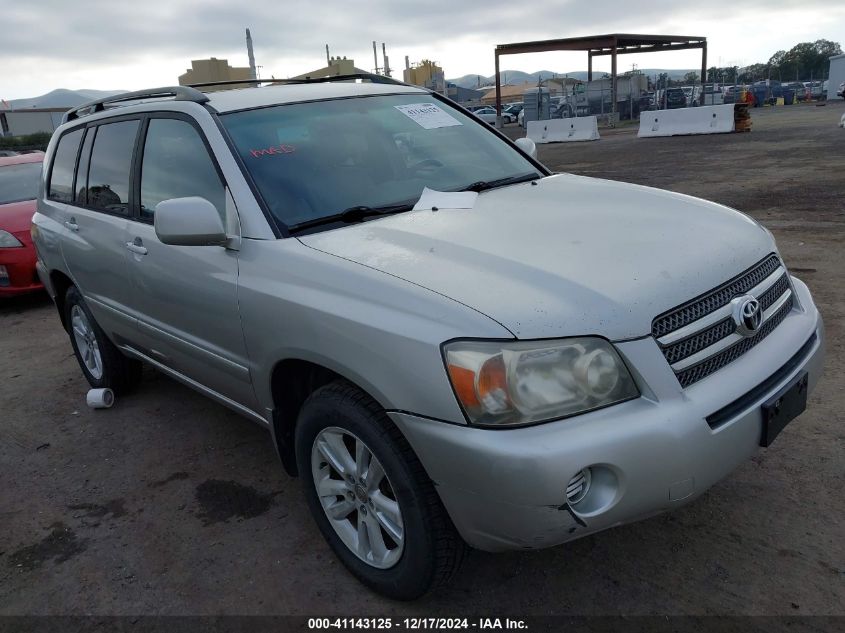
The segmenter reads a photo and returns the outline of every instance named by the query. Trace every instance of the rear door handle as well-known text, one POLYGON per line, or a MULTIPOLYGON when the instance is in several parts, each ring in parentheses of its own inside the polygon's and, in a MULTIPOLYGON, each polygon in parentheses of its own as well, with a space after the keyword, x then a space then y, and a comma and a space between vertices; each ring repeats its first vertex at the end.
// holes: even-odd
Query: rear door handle
POLYGON ((139 240, 135 242, 126 242, 126 248, 135 254, 140 255, 146 255, 148 251, 147 248, 142 245, 139 240))
POLYGON ((79 230, 79 226, 76 222, 76 219, 73 217, 66 221, 64 223, 65 227, 69 229, 70 230, 75 232, 79 230))

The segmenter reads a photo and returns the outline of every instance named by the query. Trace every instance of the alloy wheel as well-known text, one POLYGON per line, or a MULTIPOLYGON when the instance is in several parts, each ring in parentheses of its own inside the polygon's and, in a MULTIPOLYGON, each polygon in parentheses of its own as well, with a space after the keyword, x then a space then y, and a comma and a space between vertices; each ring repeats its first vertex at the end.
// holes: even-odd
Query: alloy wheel
POLYGON ((103 376, 103 365, 102 358, 94 330, 86 314, 79 305, 74 305, 71 310, 71 325, 78 352, 86 368, 95 380, 100 380, 103 376))
POLYGON ((380 462, 362 440, 350 432, 337 427, 329 427, 322 430, 314 440, 311 453, 312 476, 319 500, 334 530, 343 542, 359 559, 376 568, 385 569, 392 567, 400 560, 404 546, 404 524, 400 507, 393 487, 380 462))

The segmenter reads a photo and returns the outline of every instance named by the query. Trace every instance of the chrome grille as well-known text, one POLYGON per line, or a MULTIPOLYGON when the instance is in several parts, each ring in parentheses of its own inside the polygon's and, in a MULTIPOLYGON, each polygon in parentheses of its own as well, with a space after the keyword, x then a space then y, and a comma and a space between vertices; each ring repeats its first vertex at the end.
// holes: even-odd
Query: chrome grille
POLYGON ((784 305, 771 317, 765 323, 754 337, 742 339, 739 343, 735 344, 719 354, 702 363, 676 374, 683 388, 709 375, 738 358, 760 342, 777 327, 793 307, 793 300, 791 295, 784 305))
POLYGON ((728 304, 733 297, 746 293, 765 279, 781 265, 777 256, 773 254, 732 280, 702 296, 693 300, 658 317, 652 323, 652 333, 655 338, 659 338, 695 321, 717 309, 728 304))
POLYGON ((700 297, 657 317, 653 323, 652 330, 664 356, 670 364, 682 387, 686 387, 716 371, 741 356, 774 330, 793 307, 793 297, 787 273, 777 256, 772 254, 739 276, 700 297), (749 293, 760 301, 764 321, 753 337, 739 335, 732 315, 731 299, 749 293))
POLYGON ((767 309, 789 289, 788 275, 785 272, 773 285, 758 298, 761 304, 763 311, 767 309))

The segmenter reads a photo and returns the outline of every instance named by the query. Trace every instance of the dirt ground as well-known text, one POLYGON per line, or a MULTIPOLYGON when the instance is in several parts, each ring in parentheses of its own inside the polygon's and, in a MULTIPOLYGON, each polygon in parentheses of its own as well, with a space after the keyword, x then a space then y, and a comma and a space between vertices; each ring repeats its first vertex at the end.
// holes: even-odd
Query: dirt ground
POLYGON ((355 615, 554 614, 845 614, 845 330, 845 131, 836 127, 845 105, 841 104, 754 110, 753 133, 637 140, 633 129, 606 131, 599 142, 540 146, 540 157, 551 169, 657 186, 722 202, 751 214, 774 232, 788 267, 808 283, 825 318, 828 332, 826 373, 803 416, 789 425, 775 442, 694 503, 671 514, 601 533, 551 550, 503 554, 472 553, 454 583, 411 605, 387 601, 365 589, 337 562, 309 516, 297 482, 284 475, 264 430, 153 371, 146 371, 142 388, 107 411, 90 411, 84 404, 86 385, 51 303, 44 295, 0 303, 0 614, 311 614, 355 615))

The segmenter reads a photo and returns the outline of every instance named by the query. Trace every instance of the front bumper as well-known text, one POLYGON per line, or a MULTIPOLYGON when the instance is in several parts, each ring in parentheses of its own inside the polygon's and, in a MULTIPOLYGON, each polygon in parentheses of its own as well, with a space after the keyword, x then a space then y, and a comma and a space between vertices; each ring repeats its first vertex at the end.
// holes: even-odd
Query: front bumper
POLYGON ((21 247, 7 248, 0 248, 0 266, 4 267, 8 276, 8 281, 4 279, 0 280, 0 297, 14 296, 40 290, 42 289, 42 285, 36 273, 36 253, 28 235, 21 233, 14 235, 25 245, 21 247))
POLYGON ((800 303, 766 339, 733 363, 683 390, 651 337, 616 344, 635 374, 643 395, 639 399, 565 420, 520 429, 492 430, 437 422, 397 411, 389 414, 408 439, 435 484, 443 502, 459 532, 470 545, 488 551, 547 547, 685 505, 732 471, 758 449, 763 424, 760 405, 804 370, 808 372, 811 392, 821 375, 824 353, 824 330, 822 320, 804 283, 792 279, 800 303), (712 428, 705 419, 753 390, 787 364, 792 368, 760 396, 745 401, 736 414, 712 428), (566 486, 573 476, 586 467, 593 468, 593 483, 587 497, 574 506, 567 503, 566 486))

